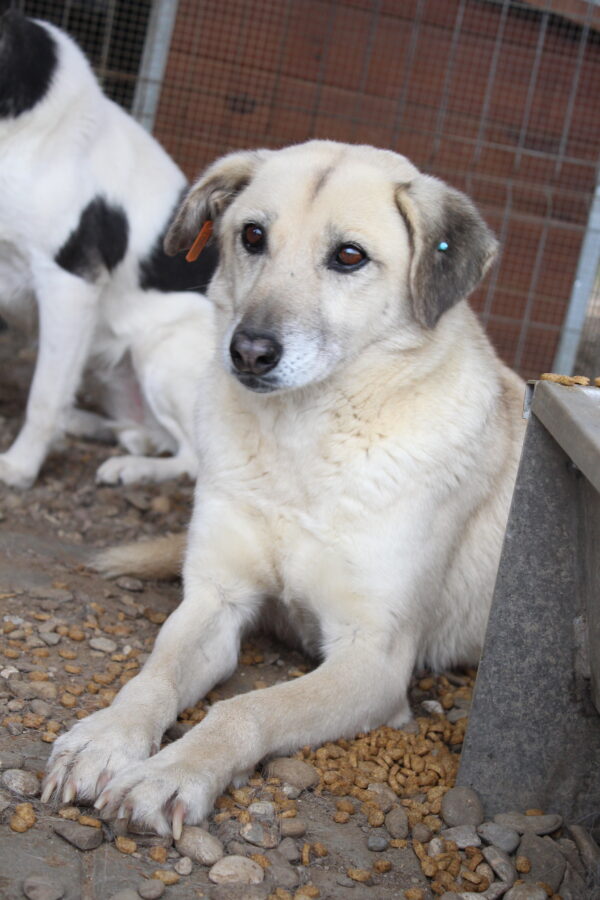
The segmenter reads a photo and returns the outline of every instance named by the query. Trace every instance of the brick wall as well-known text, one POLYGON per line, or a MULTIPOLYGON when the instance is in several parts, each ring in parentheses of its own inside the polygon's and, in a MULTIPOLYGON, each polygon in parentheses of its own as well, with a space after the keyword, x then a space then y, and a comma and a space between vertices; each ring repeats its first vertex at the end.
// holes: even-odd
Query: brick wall
POLYGON ((502 356, 528 377, 551 367, 574 275, 596 171, 600 141, 600 34, 600 8, 579 3, 585 14, 583 25, 526 5, 474 0, 241 0, 181 0, 156 122, 156 134, 192 178, 217 155, 238 147, 279 146, 316 137, 371 143, 403 152, 419 166, 471 194, 503 242, 501 262, 472 300, 502 356))

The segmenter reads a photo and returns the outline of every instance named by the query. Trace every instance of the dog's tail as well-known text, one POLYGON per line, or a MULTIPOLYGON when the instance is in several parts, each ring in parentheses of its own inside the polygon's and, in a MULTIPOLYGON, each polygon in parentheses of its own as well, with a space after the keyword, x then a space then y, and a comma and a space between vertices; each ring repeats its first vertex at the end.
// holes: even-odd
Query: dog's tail
POLYGON ((90 562, 90 567, 109 577, 115 577, 121 575, 134 575, 142 578, 164 580, 169 580, 180 577, 186 543, 186 534, 183 532, 162 537, 127 544, 98 552, 90 562))

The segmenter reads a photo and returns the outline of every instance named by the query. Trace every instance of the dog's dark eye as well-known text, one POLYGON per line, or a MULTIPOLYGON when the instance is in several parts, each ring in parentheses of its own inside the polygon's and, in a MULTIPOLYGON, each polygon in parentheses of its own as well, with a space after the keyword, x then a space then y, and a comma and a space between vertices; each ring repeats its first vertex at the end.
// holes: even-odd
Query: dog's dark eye
POLYGON ((345 244, 338 247, 333 254, 330 263, 330 267, 338 271, 353 271, 361 267, 368 262, 369 258, 364 250, 354 244, 345 244))
POLYGON ((249 223, 243 226, 242 233, 242 242, 246 250, 251 253, 260 253, 266 248, 266 235, 265 231, 261 226, 254 223, 249 223))

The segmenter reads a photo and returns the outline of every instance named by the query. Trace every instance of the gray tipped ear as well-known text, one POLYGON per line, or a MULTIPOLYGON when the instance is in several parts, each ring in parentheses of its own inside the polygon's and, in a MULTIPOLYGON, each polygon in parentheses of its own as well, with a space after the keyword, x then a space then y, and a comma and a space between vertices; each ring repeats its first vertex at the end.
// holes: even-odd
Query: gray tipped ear
POLYGON ((472 203, 465 195, 430 176, 420 175, 409 183, 399 186, 396 191, 396 202, 408 228, 412 249, 409 277, 409 284, 416 319, 426 328, 433 328, 444 312, 471 293, 480 282, 496 256, 498 243, 472 203))
POLYGON ((205 221, 210 220, 214 223, 232 201, 249 183, 258 167, 269 151, 259 150, 232 153, 213 162, 195 184, 190 188, 167 233, 164 242, 165 252, 170 255, 189 249, 205 221))

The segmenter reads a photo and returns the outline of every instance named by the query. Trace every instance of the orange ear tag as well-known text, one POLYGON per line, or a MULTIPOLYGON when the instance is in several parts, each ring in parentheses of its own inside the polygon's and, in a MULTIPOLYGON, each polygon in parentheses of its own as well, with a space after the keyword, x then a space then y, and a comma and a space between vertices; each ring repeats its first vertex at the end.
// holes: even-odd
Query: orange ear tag
POLYGON ((213 232, 213 222, 210 220, 206 220, 202 226, 197 236, 187 254, 185 258, 187 262, 192 262, 196 261, 208 242, 213 232))

